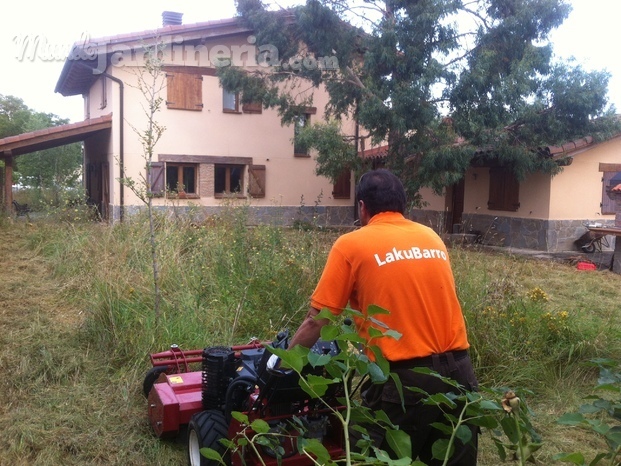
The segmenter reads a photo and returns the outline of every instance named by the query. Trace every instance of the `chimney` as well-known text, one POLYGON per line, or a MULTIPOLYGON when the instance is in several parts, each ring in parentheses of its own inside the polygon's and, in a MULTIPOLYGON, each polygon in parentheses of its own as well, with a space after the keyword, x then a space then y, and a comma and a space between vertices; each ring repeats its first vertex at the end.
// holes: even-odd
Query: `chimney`
POLYGON ((182 19, 183 13, 174 12, 170 11, 164 11, 162 14, 162 22, 163 26, 173 26, 182 24, 182 19))

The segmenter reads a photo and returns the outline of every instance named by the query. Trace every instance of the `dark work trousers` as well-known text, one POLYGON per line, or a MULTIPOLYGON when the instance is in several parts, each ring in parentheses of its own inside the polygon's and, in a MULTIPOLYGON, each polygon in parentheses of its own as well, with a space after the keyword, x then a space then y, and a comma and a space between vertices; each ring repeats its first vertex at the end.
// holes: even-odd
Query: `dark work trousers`
MULTIPOLYGON (((442 465, 443 461, 432 459, 432 444, 439 439, 449 437, 430 425, 435 422, 446 423, 442 411, 434 406, 424 405, 421 401, 426 396, 407 389, 407 386, 420 388, 429 394, 455 392, 455 388, 445 384, 439 378, 413 372, 412 367, 427 367, 447 378, 453 379, 468 391, 476 391, 477 381, 467 351, 454 351, 410 360, 391 363, 391 372, 396 373, 402 381, 405 413, 402 406, 400 396, 392 379, 384 384, 366 384, 362 389, 363 405, 375 410, 383 410, 399 429, 408 433, 411 439, 413 460, 418 458, 428 466, 442 465)), ((471 425, 472 441, 465 446, 458 438, 454 442, 455 451, 448 464, 454 466, 475 466, 477 462, 478 427, 471 425)), ((376 446, 394 455, 385 439, 384 431, 377 426, 365 425, 376 446)), ((451 413, 457 418, 461 410, 461 406, 451 413)))

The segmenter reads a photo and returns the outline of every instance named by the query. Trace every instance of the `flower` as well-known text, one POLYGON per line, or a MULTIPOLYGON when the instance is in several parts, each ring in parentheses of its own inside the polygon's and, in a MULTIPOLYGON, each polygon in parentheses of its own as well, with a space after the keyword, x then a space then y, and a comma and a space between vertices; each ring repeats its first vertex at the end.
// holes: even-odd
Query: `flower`
POLYGON ((518 396, 511 390, 509 390, 504 393, 501 404, 503 408, 507 413, 511 413, 519 409, 520 400, 518 396))

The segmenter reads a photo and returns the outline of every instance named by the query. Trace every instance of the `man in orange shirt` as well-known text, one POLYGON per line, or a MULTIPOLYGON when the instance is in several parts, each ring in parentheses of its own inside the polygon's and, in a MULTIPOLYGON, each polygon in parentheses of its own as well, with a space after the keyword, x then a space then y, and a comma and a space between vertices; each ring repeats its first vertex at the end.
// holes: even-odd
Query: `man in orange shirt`
MULTIPOLYGON (((463 317, 446 248, 440 237, 432 229, 404 218, 406 196, 401 181, 388 170, 376 170, 364 174, 358 184, 356 194, 362 228, 342 236, 333 244, 321 278, 312 296, 309 312, 291 341, 290 347, 297 345, 311 347, 319 337, 321 328, 328 321, 315 319, 320 310, 326 308, 338 316, 347 305, 365 314, 371 304, 388 310, 389 314, 378 314, 373 317, 383 327, 398 331, 403 335, 399 340, 386 337, 371 341, 391 364, 391 371, 398 374, 404 386, 416 386, 431 394, 451 390, 438 379, 410 371, 414 367, 429 367, 444 376, 454 379, 468 390, 476 390, 477 382, 467 350, 469 346, 463 317)), ((423 405, 419 394, 404 389, 406 412, 402 410, 400 394, 390 378, 385 384, 367 386, 363 393, 363 404, 375 410, 383 409, 394 424, 409 434, 412 442, 413 456, 431 466, 443 463, 432 458, 431 446, 438 439, 447 437, 430 424, 444 421, 442 413, 436 408, 423 405)), ((469 466, 477 464, 477 428, 472 426, 472 441, 465 446, 457 439, 450 465, 469 466)), ((368 429, 378 448, 389 450, 382 431, 368 429)), ((356 322, 358 333, 369 340, 369 320, 356 322)))

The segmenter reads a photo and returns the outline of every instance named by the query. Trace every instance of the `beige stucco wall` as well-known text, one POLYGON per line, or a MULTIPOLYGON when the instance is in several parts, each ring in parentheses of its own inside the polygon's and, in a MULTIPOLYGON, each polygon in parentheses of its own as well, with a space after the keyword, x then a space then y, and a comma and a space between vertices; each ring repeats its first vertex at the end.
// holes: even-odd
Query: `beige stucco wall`
MULTIPOLYGON (((313 157, 294 157, 292 140, 294 132, 293 126, 282 126, 276 110, 263 110, 262 114, 231 114, 222 112, 222 91, 217 77, 204 75, 202 83, 203 111, 166 109, 165 101, 156 116, 157 123, 166 128, 155 148, 154 161, 162 154, 252 158, 252 165, 266 165, 266 192, 264 198, 247 200, 250 204, 260 206, 311 206, 317 204, 324 206, 353 206, 353 185, 350 199, 333 199, 332 194, 333 186, 329 179, 315 175, 316 162, 313 157)), ((138 181, 143 179, 145 160, 140 139, 133 128, 143 132, 148 123, 143 108, 146 99, 135 86, 137 82, 136 65, 141 63, 140 58, 128 61, 125 66, 109 66, 107 72, 124 82, 124 161, 126 176, 138 181)), ((86 116, 92 118, 113 112, 113 126, 108 156, 112 174, 110 190, 113 205, 120 205, 119 166, 120 145, 119 96, 119 85, 107 78, 107 106, 101 109, 101 84, 99 80, 93 85, 86 99, 86 116)), ((327 94, 305 83, 296 92, 310 88, 314 95, 313 106, 317 108, 317 113, 311 116, 311 123, 323 120, 327 94)), ((195 204, 206 206, 220 205, 220 200, 202 192, 199 199, 173 201, 176 205, 195 204)), ((194 66, 207 66, 204 53, 184 54, 183 63, 194 66)), ((125 186, 124 191, 124 206, 141 205, 140 200, 125 186)), ((168 60, 165 64, 179 65, 181 55, 179 49, 168 60)), ((162 198, 153 200, 156 205, 167 205, 171 201, 162 198)), ((247 44, 246 35, 232 40, 236 44, 247 44)), ((220 43, 222 39, 204 44, 209 49, 220 43)), ((160 96, 166 101, 166 90, 164 85, 160 96)), ((248 187, 248 172, 243 185, 248 187)))
POLYGON ((566 167, 563 173, 552 179, 551 217, 555 219, 570 219, 575 218, 589 220, 614 220, 614 215, 601 215, 602 185, 602 178, 603 174, 599 169, 600 163, 621 164, 621 137, 616 137, 579 154, 575 155, 572 165, 566 167))

